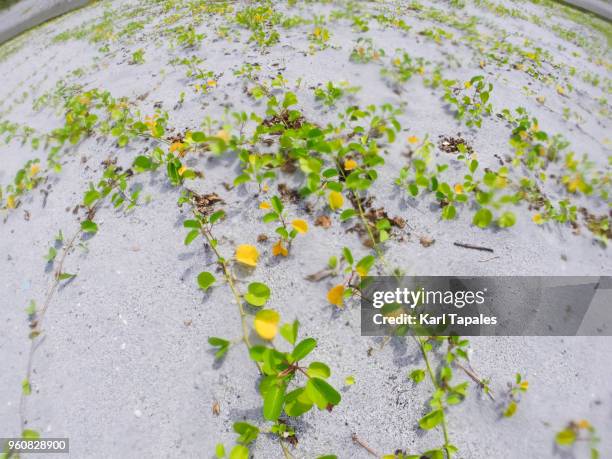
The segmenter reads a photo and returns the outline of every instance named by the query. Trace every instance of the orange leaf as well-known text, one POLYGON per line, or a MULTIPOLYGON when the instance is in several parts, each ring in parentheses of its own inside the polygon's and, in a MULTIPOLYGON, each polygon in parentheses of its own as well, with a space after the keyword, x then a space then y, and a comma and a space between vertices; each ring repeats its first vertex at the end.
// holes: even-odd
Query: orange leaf
POLYGON ((343 307, 343 297, 345 289, 344 285, 340 284, 335 286, 329 290, 327 294, 327 298, 330 303, 335 305, 339 307, 343 307))

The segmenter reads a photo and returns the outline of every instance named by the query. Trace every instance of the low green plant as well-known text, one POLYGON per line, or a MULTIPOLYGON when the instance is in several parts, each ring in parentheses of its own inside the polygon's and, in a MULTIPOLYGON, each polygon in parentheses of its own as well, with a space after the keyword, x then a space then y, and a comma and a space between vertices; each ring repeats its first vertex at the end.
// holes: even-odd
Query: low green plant
POLYGON ((445 91, 444 100, 455 108, 455 114, 458 119, 464 120, 467 126, 481 128, 483 117, 491 115, 492 111, 492 105, 489 101, 491 93, 493 89, 493 85, 485 80, 483 76, 479 75, 473 77, 464 83, 462 88, 455 86, 457 81, 444 81, 445 91))

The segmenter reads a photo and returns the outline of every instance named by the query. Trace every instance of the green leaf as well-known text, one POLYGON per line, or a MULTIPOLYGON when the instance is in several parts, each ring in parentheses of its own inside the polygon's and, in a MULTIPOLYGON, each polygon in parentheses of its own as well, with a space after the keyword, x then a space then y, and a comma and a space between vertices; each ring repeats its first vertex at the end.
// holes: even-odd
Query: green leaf
POLYGON ((355 384, 355 377, 351 375, 350 375, 345 378, 345 385, 350 386, 355 384))
POLYGON ((56 257, 57 255, 57 251, 54 247, 50 247, 49 250, 48 254, 45 256, 45 260, 48 262, 52 262, 56 257))
POLYGON ((265 352, 267 349, 265 346, 261 345, 254 345, 256 346, 252 346, 249 350, 249 355, 252 360, 259 362, 263 362, 265 352))
POLYGON ((30 302, 28 306, 27 306, 25 310, 26 314, 30 315, 34 315, 36 312, 36 303, 34 300, 30 300, 30 302))
POLYGON ((280 416, 285 399, 286 384, 275 384, 268 389, 264 397, 263 410, 263 415, 265 419, 272 421, 276 421, 280 416))
POLYGON ((329 367, 325 364, 321 362, 315 362, 317 361, 311 363, 306 371, 310 377, 317 377, 321 378, 326 379, 330 376, 331 372, 329 367))
POLYGON ((59 281, 70 279, 76 277, 76 274, 72 274, 64 272, 59 274, 58 279, 59 281))
POLYGON ((292 92, 287 92, 285 95, 282 105, 283 105, 283 108, 287 108, 293 105, 297 104, 298 100, 296 95, 292 92))
POLYGON ((379 242, 384 242, 389 239, 389 232, 386 230, 379 230, 379 242))
POLYGON ((306 338, 296 345, 291 354, 293 361, 299 361, 305 357, 316 347, 317 343, 316 339, 310 338, 306 338))
POLYGON ((96 223, 90 220, 85 220, 81 222, 81 229, 83 232, 90 233, 95 233, 98 231, 98 227, 96 223))
POLYGON ((183 222, 183 226, 186 228, 190 228, 197 229, 201 228, 201 225, 199 221, 197 220, 192 219, 188 219, 183 222))
POLYGON ((357 215, 357 212, 353 209, 345 209, 340 215, 340 220, 343 222, 350 219, 357 215))
POLYGON ((29 429, 26 429, 22 431, 22 438, 25 439, 36 439, 40 438, 40 434, 37 431, 29 429))
POLYGON ((92 189, 88 191, 87 191, 84 196, 84 202, 85 206, 90 207, 96 200, 100 198, 100 194, 97 190, 93 189, 92 189))
POLYGON ((413 381, 413 382, 417 384, 421 382, 425 379, 425 371, 421 369, 416 369, 411 372, 410 372, 409 376, 413 381))
POLYGON ((211 286, 213 285, 216 280, 216 278, 209 272, 202 272, 198 275, 197 280, 198 284, 201 289, 206 291, 211 286))
POLYGON ((284 324, 280 327, 279 331, 282 337, 291 344, 294 345, 297 339, 299 323, 296 319, 292 324, 284 324))
POLYGON ((246 422, 236 422, 233 426, 234 431, 239 435, 237 442, 245 444, 249 444, 257 438, 259 433, 259 428, 253 425, 246 422))
POLYGON ((311 409, 313 405, 313 403, 308 397, 306 393, 305 388, 301 387, 292 391, 286 395, 284 408, 287 415, 294 417, 299 416, 305 413, 311 409))
POLYGON ((262 221, 265 223, 269 223, 273 221, 275 221, 279 219, 279 217, 278 213, 274 212, 269 212, 262 217, 262 221))
POLYGON ((504 228, 513 226, 516 222, 516 218, 515 213, 507 211, 509 212, 504 212, 500 217, 498 221, 498 226, 502 228, 504 228))
MULTIPOLYGON (((437 450, 431 450, 427 451, 422 455, 425 457, 429 459, 442 459, 446 458, 444 452, 440 449, 435 449, 437 450)), ((448 448, 449 450, 450 452, 450 448, 448 448)))
POLYGON ((341 400, 341 395, 329 384, 324 380, 317 377, 311 377, 307 382, 305 387, 306 389, 306 393, 311 400, 316 404, 319 409, 326 409, 329 405, 336 406, 341 400))
POLYGON ((24 395, 30 395, 31 393, 31 387, 30 383, 28 379, 26 379, 22 381, 22 391, 24 395))
POLYGON ((555 440, 558 445, 565 446, 571 445, 575 442, 577 438, 576 433, 573 429, 567 428, 557 433, 555 440))
POLYGON ((199 234, 199 230, 195 229, 194 229, 190 231, 185 238, 184 243, 184 245, 188 245, 196 239, 199 234))
POLYGON ((225 217, 225 211, 221 210, 214 212, 209 218, 209 222, 212 224, 216 223, 219 220, 225 217))
POLYGON ((357 272, 361 275, 366 275, 374 264, 376 260, 375 256, 370 255, 368 255, 364 257, 357 263, 356 268, 357 272))
POLYGON ((205 141, 206 137, 204 133, 199 131, 197 131, 191 133, 191 139, 195 142, 199 143, 205 141))
POLYGON ((145 156, 139 156, 134 160, 133 164, 133 168, 134 168, 136 172, 140 172, 145 171, 151 169, 152 163, 151 159, 149 157, 145 156))
POLYGON ((515 401, 511 401, 507 407, 503 414, 504 417, 512 417, 515 413, 517 409, 517 404, 515 401))
POLYGON ((235 445, 233 449, 231 451, 229 457, 229 459, 248 459, 249 457, 249 451, 247 447, 243 445, 235 445))
POLYGON ((472 224, 481 228, 485 228, 489 226, 493 218, 492 212, 486 208, 480 208, 476 213, 473 218, 472 224))
POLYGON ((454 405, 458 404, 464 400, 464 396, 458 393, 452 392, 447 395, 446 399, 446 403, 449 405, 454 405))
POLYGON ((354 260, 351 252, 349 248, 345 247, 342 250, 343 256, 346 261, 351 265, 353 264, 354 260))
POLYGON ((429 430, 435 427, 441 423, 443 419, 443 413, 442 409, 437 409, 432 411, 419 420, 419 426, 425 430, 429 430))
POLYGON ((233 184, 235 185, 233 186, 238 186, 247 182, 250 180, 250 176, 246 174, 241 174, 235 178, 233 184))
POLYGON ((219 348, 215 355, 215 359, 219 359, 225 355, 228 350, 230 345, 230 341, 221 338, 215 337, 208 337, 208 343, 213 346, 219 348))
POLYGON ((282 202, 278 196, 273 196, 270 200, 271 205, 274 210, 276 213, 281 214, 283 211, 284 207, 282 203, 282 202))
POLYGON ((225 458, 225 454, 226 454, 224 445, 220 443, 216 445, 215 452, 217 459, 220 459, 225 458))
POLYGON ((448 204, 450 205, 445 206, 442 211, 442 218, 448 220, 454 219, 456 215, 456 210, 455 206, 448 204))
POLYGON ((250 304, 257 307, 261 307, 266 303, 270 296, 270 291, 269 287, 265 284, 258 282, 253 282, 248 285, 248 292, 244 295, 244 299, 250 304))

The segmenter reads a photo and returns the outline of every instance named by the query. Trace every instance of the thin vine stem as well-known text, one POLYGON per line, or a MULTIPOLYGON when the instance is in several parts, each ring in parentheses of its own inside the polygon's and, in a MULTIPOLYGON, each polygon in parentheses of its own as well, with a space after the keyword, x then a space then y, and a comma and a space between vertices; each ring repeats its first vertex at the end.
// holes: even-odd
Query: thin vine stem
MULTIPOLYGON (((420 349, 424 359, 428 375, 433 385, 435 390, 439 390, 440 388, 431 366, 430 361, 425 348, 425 344, 427 340, 420 338, 415 337, 420 349)), ((450 442, 449 438, 448 429, 444 407, 440 409, 442 418, 441 423, 444 440, 444 449, 446 453, 447 458, 451 457, 448 447, 450 442)))

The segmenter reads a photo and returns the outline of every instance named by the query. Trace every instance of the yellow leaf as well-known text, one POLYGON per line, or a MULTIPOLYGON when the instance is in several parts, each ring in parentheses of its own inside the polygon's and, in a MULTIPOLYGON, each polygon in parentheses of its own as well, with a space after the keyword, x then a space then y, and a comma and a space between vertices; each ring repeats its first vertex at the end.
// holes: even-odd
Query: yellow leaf
POLYGON ((407 140, 408 140, 409 143, 413 144, 417 144, 419 142, 419 138, 418 137, 413 135, 414 136, 409 136, 407 140))
POLYGON ((182 166, 183 167, 179 168, 178 173, 181 177, 188 169, 186 166, 182 166))
POLYGON ((271 208, 270 202, 264 201, 260 203, 259 207, 260 209, 264 209, 266 210, 271 208))
POLYGON ((267 193, 269 190, 269 186, 268 184, 264 184, 262 188, 263 191, 267 193))
POLYGON ((355 160, 351 159, 347 159, 344 163, 344 169, 347 170, 352 170, 356 168, 357 167, 357 163, 355 160))
POLYGON ((561 95, 563 95, 565 94, 565 90, 561 85, 557 85, 556 88, 557 93, 561 95))
POLYGON ((587 420, 583 419, 578 422, 577 425, 580 429, 589 429, 591 426, 590 422, 587 420))
POLYGON ((540 104, 544 104, 546 99, 545 97, 540 95, 541 96, 537 96, 536 99, 540 104))
POLYGON ((463 185, 459 183, 458 183, 454 185, 454 189, 455 193, 459 194, 463 194, 464 188, 463 190, 463 185))
POLYGON ((522 381, 519 386, 520 386, 521 389, 526 390, 527 390, 529 386, 529 382, 527 381, 522 381))
POLYGON ((230 139, 230 135, 229 134, 226 130, 222 129, 218 131, 216 135, 217 138, 221 139, 227 143, 230 139))
POLYGON ((291 222, 292 227, 299 233, 303 234, 307 232, 308 230, 308 225, 306 221, 301 219, 296 219, 291 222))
POLYGON ((40 170, 40 165, 37 163, 35 163, 30 166, 30 170, 29 173, 31 177, 35 176, 40 170))
POLYGON ((183 146, 183 143, 179 142, 175 142, 170 145, 169 150, 172 153, 176 151, 176 150, 180 150, 183 146))
POLYGON ((15 199, 13 195, 9 195, 7 198, 7 207, 10 209, 14 209, 16 206, 15 199))
POLYGON ((327 294, 327 298, 330 303, 335 305, 339 307, 343 307, 343 296, 345 289, 344 285, 340 284, 335 286, 329 290, 327 294))
POLYGON ((541 214, 538 213, 534 215, 533 214, 532 221, 535 223, 539 225, 544 223, 544 219, 541 214))
POLYGON ((356 272, 362 277, 363 277, 367 276, 368 272, 368 270, 363 266, 357 266, 355 269, 356 272))
POLYGON ((257 250, 254 246, 246 244, 240 244, 236 249, 235 257, 237 261, 243 264, 254 267, 257 265, 259 254, 257 250))
POLYGON ((278 325, 280 321, 280 316, 277 311, 264 309, 260 311, 255 315, 254 322, 254 327, 256 332, 262 339, 271 340, 276 336, 278 329, 278 325))
POLYGON ((471 88, 472 85, 470 81, 466 81, 464 84, 464 87, 467 89, 471 88))
POLYGON ((567 184, 567 188, 569 192, 574 193, 583 187, 583 183, 582 178, 578 175, 577 175, 567 184))
POLYGON ((334 210, 339 209, 343 206, 344 200, 343 195, 339 192, 335 191, 331 191, 328 198, 330 208, 334 210))
POLYGON ((215 87, 217 86, 217 82, 215 80, 211 79, 210 78, 207 82, 207 86, 210 87, 215 87))
POLYGON ((273 256, 277 256, 281 255, 285 257, 288 255, 288 249, 283 246, 282 242, 283 241, 279 239, 277 243, 272 247, 273 256))

